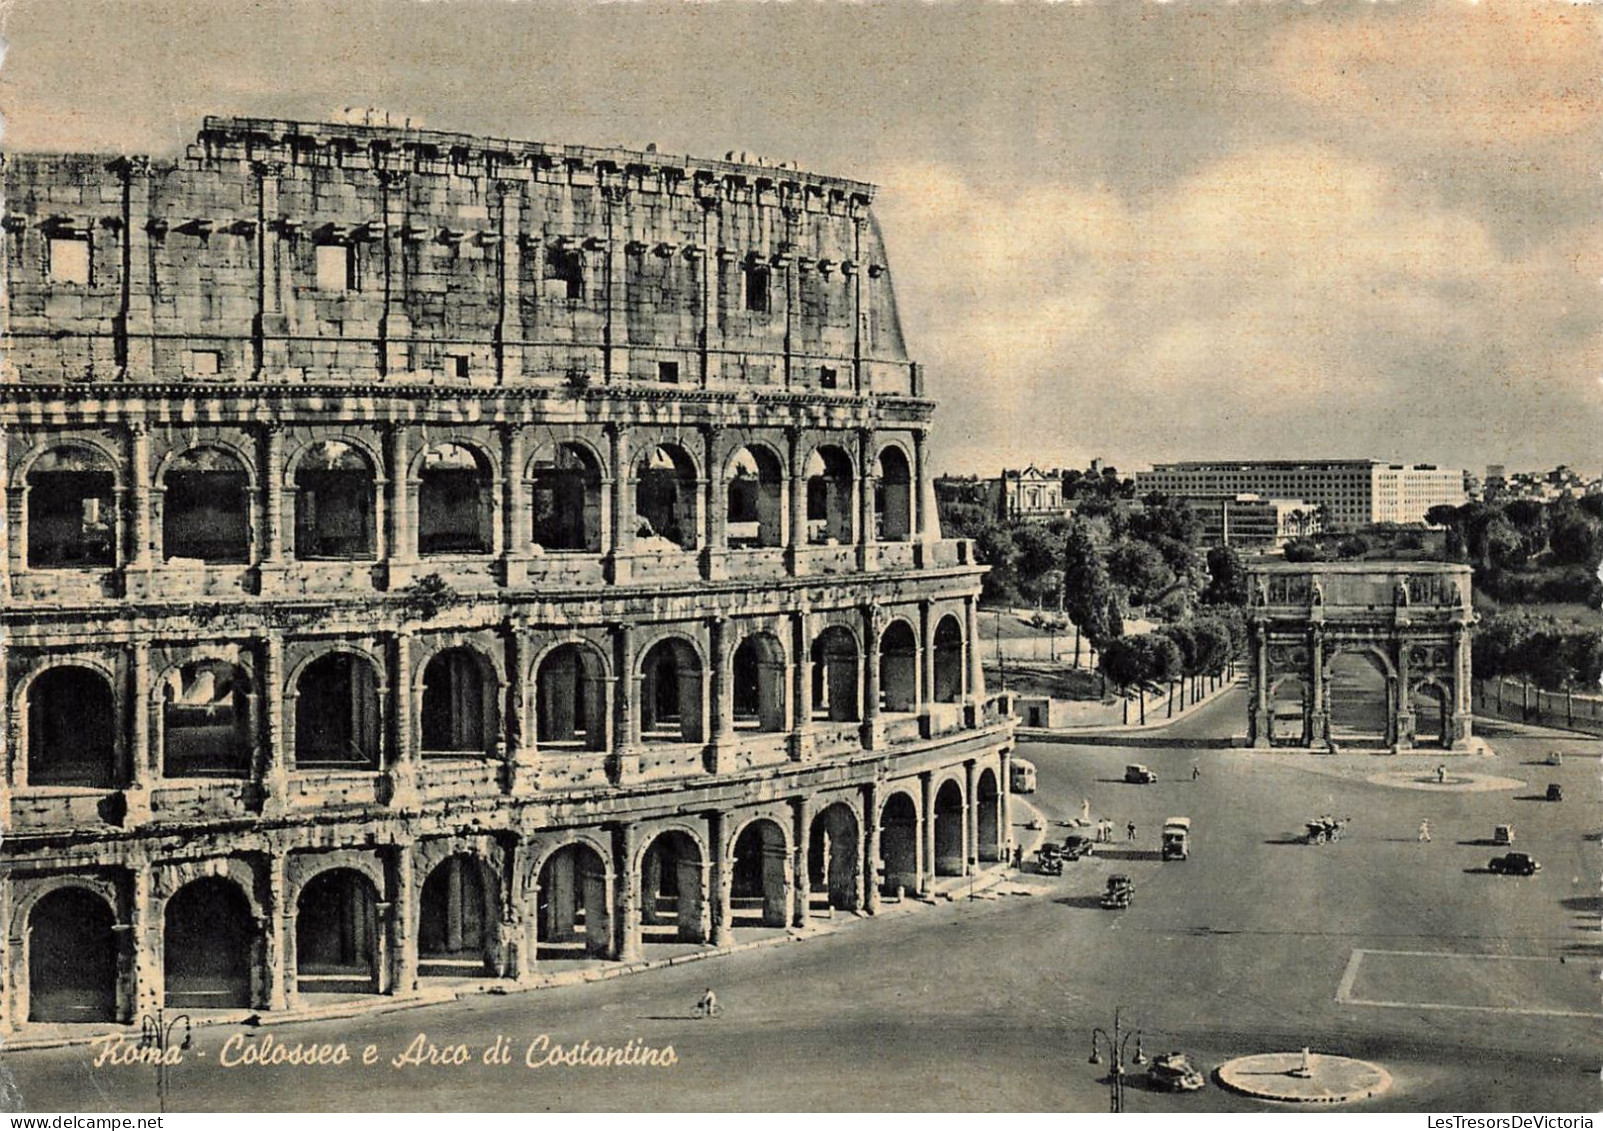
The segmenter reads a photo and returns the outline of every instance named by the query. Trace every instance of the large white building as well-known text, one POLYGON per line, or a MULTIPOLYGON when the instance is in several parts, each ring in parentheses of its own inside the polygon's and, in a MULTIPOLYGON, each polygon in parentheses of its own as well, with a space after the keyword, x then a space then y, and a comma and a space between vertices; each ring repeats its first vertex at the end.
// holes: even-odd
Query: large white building
POLYGON ((1466 500, 1463 471, 1422 464, 1410 466, 1371 460, 1289 460, 1285 461, 1191 461, 1156 465, 1152 471, 1136 473, 1138 492, 1158 491, 1171 496, 1232 497, 1248 492, 1271 498, 1300 498, 1325 507, 1326 529, 1348 529, 1376 523, 1421 523, 1429 509, 1439 505, 1462 505, 1466 500))

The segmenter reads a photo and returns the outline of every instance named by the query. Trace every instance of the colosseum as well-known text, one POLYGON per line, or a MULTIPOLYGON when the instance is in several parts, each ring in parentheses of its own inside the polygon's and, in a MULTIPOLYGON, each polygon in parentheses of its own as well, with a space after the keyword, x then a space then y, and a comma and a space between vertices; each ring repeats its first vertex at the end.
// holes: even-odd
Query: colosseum
POLYGON ((767 937, 964 875, 1007 852, 1010 719, 984 687, 976 643, 980 573, 967 541, 941 539, 926 465, 932 406, 905 348, 870 185, 764 163, 492 139, 390 126, 209 117, 181 159, 10 153, 4 165, 5 367, 0 379, 0 586, 0 766, 0 1030, 135 1022, 161 1008, 284 1012, 364 994, 412 996, 440 986, 532 985, 555 974, 767 937))

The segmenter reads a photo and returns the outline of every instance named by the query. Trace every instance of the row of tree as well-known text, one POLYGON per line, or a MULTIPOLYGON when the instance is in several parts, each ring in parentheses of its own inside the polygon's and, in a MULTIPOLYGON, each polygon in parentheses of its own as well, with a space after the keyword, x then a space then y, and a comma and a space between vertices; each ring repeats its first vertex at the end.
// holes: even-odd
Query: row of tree
POLYGON ((1209 615, 1198 615, 1185 622, 1163 625, 1149 633, 1108 639, 1100 654, 1100 671, 1126 700, 1126 722, 1128 718, 1128 701, 1133 696, 1140 703, 1140 723, 1146 723, 1146 696, 1169 689, 1169 712, 1172 716, 1177 690, 1182 710, 1202 693, 1204 680, 1211 682, 1234 674, 1234 665, 1245 658, 1247 646, 1246 622, 1241 608, 1221 605, 1209 615))
POLYGON ((1475 678, 1488 679, 1499 677, 1526 679, 1547 690, 1598 692, 1603 681, 1603 628, 1518 613, 1504 613, 1485 618, 1475 632, 1472 657, 1475 678))
POLYGON ((1603 495, 1549 500, 1474 501, 1460 507, 1442 506, 1430 509, 1426 520, 1447 529, 1446 554, 1449 559, 1467 562, 1476 567, 1475 588, 1500 601, 1517 603, 1578 602, 1597 608, 1603 601, 1603 583, 1597 576, 1603 557, 1603 495))

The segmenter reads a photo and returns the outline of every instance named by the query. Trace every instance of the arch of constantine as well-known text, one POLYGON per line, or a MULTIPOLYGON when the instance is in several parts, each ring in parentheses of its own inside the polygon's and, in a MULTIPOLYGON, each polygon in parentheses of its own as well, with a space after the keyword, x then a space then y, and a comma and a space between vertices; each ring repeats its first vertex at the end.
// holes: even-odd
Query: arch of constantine
POLYGON ((1470 750, 1472 743, 1471 686, 1471 567, 1430 562, 1388 563, 1262 564, 1249 568, 1249 680, 1248 739, 1252 747, 1293 746, 1315 749, 1358 748, 1470 750))

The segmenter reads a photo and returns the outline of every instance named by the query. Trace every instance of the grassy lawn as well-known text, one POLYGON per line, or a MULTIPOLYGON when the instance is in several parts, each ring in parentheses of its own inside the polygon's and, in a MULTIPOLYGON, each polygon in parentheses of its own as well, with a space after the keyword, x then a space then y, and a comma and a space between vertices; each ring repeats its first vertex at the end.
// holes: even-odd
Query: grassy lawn
MULTIPOLYGON (((1059 664, 1014 662, 1009 660, 1006 670, 1006 689, 1018 694, 1076 700, 1100 700, 1101 678, 1089 669, 1076 669, 1059 664)), ((1001 669, 986 665, 985 670, 986 687, 991 690, 1001 690, 1003 681, 1001 669)), ((1111 694, 1106 701, 1114 701, 1111 694)))

